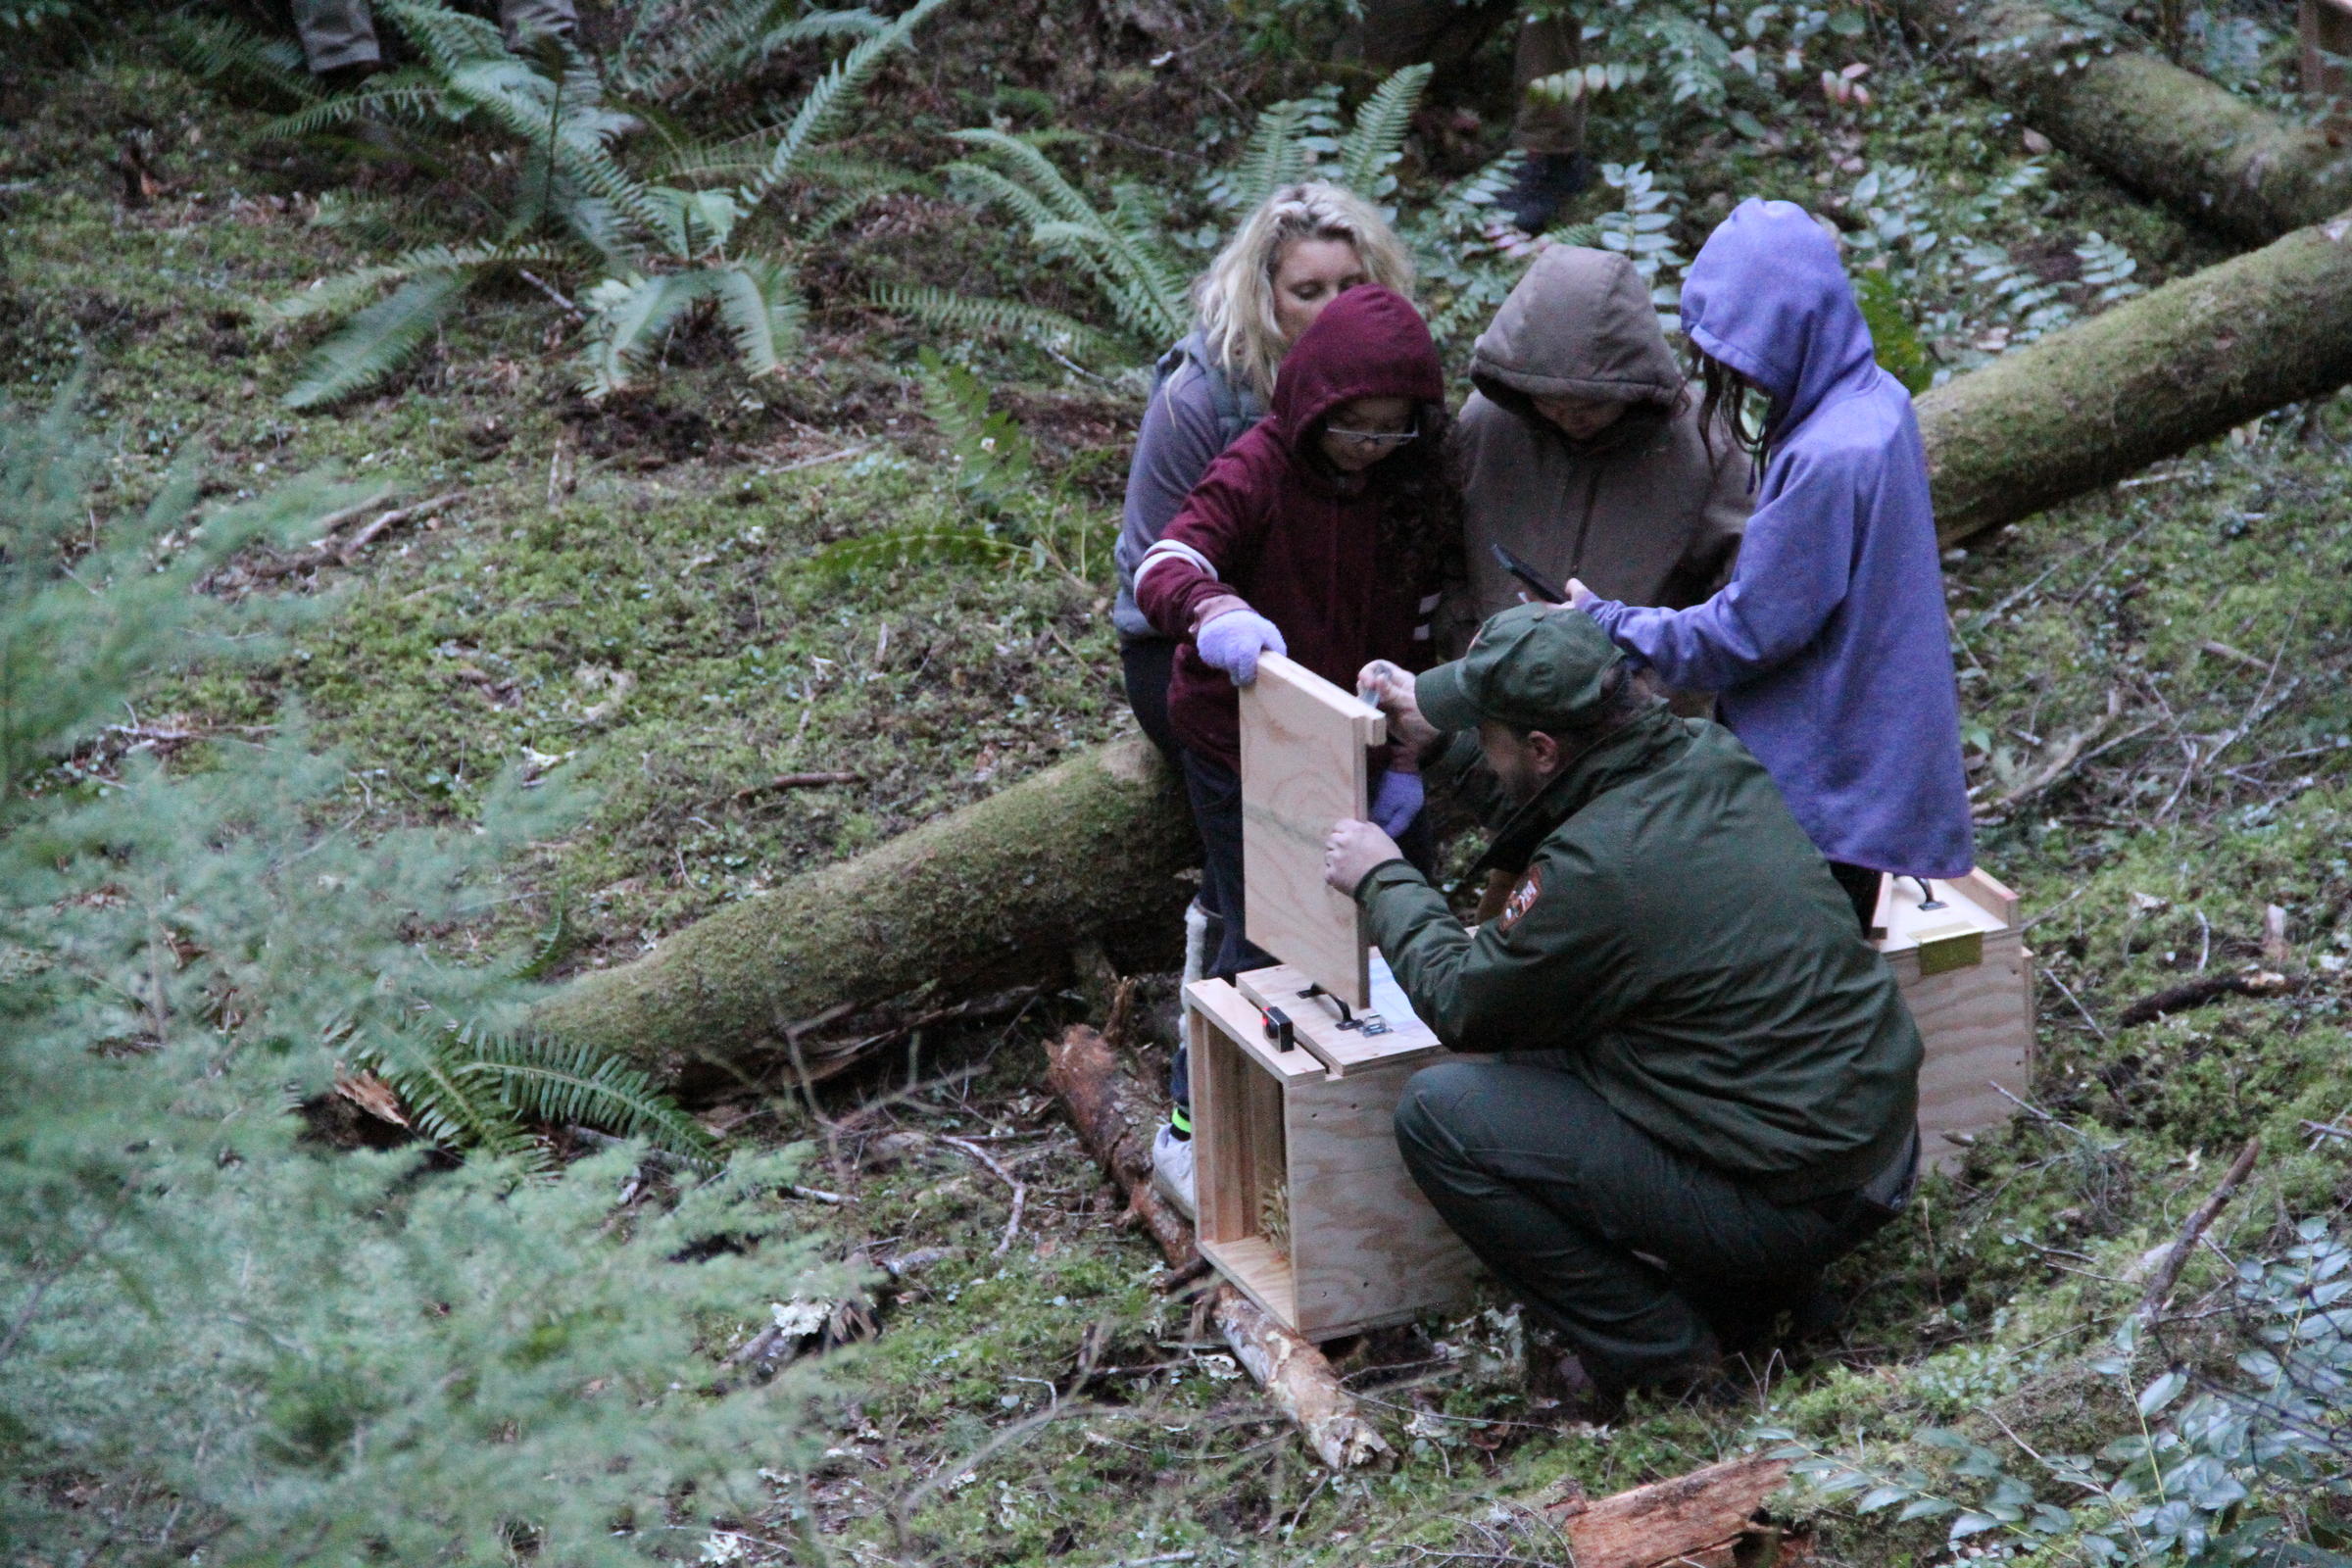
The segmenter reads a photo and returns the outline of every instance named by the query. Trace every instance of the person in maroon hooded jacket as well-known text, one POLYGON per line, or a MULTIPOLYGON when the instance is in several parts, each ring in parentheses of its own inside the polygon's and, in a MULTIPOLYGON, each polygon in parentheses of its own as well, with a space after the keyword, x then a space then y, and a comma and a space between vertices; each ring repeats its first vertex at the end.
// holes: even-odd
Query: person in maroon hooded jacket
MULTIPOLYGON (((1294 344, 1280 368, 1269 415, 1216 458, 1135 572, 1136 603, 1160 633, 1179 642, 1170 683, 1169 713, 1205 854, 1201 902, 1223 924, 1222 942, 1206 973, 1222 978, 1274 961, 1245 939, 1237 688, 1252 682, 1261 653, 1278 652, 1350 691, 1367 662, 1384 659, 1415 671, 1433 662, 1430 625, 1460 534, 1442 456, 1445 385, 1438 355, 1421 316, 1402 295, 1364 284, 1340 295, 1294 344)), ((1396 836, 1408 830, 1424 795, 1409 751, 1391 747, 1375 754, 1372 818, 1396 836)), ((1190 1130, 1182 1062, 1176 1076, 1177 1116, 1160 1143, 1181 1143, 1190 1130)), ((1155 1160, 1189 1210, 1189 1185, 1165 1157, 1155 1160)))

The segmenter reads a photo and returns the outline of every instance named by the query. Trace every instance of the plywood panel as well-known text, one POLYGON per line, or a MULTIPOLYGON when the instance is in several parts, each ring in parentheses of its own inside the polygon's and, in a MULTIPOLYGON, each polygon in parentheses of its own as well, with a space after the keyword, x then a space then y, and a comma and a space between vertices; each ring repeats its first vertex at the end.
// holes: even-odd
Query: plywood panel
POLYGON ((1367 942, 1361 912, 1351 899, 1328 887, 1322 876, 1322 846, 1334 821, 1367 815, 1367 748, 1385 741, 1386 721, 1380 711, 1284 657, 1263 656, 1255 681, 1239 695, 1243 792, 1246 933, 1250 941, 1358 1008, 1368 1004, 1367 942))
MULTIPOLYGON (((1377 1035, 1341 1027, 1341 1014, 1328 998, 1304 995, 1312 984, 1303 971, 1286 964, 1244 973, 1235 982, 1246 999, 1258 1007, 1279 1006, 1293 1020, 1298 1041, 1335 1075, 1344 1076, 1370 1068, 1434 1058, 1446 1050, 1434 1033, 1412 1013, 1399 989, 1383 999, 1378 1014, 1389 1027, 1377 1035)), ((1368 959, 1368 973, 1375 981, 1387 972, 1375 955, 1368 959)))
POLYGON ((1984 962, 1938 974, 1920 976, 1917 951, 1891 956, 1889 960, 1927 1049, 1920 1079, 1920 1116, 1924 1155, 1935 1168, 1951 1168, 1965 1155, 1965 1147, 1946 1135, 1974 1136, 2005 1124, 2017 1108, 1999 1090, 2024 1098, 2029 1092, 2034 1054, 2031 956, 2016 931, 1985 938, 1984 962))
POLYGON ((1301 1333, 1325 1337, 1408 1317, 1422 1309, 1454 1301, 1464 1295, 1474 1263, 1471 1254, 1423 1195, 1404 1163, 1394 1132, 1395 1106, 1415 1067, 1406 1063, 1315 1085, 1295 1085, 1286 1098, 1294 1280, 1301 1333))
POLYGON ((1200 1244, 1201 1254, 1254 1302, 1286 1326, 1297 1328, 1298 1308, 1289 1259, 1263 1239, 1255 1236, 1236 1241, 1200 1244))

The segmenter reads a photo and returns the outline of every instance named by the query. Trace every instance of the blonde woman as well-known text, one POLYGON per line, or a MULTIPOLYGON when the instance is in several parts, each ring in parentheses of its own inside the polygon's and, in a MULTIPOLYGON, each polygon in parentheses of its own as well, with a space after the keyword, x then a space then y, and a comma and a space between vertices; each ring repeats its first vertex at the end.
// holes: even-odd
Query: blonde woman
MULTIPOLYGON (((1120 586, 1112 617, 1119 632, 1125 689, 1141 728, 1180 770, 1184 750, 1169 720, 1169 690, 1178 643, 1153 625, 1136 603, 1135 574, 1215 459, 1266 416, 1283 358, 1336 298, 1358 285, 1378 285, 1410 297, 1413 266, 1401 242, 1374 209, 1348 191, 1323 181, 1279 188, 1255 209, 1195 285, 1196 327, 1159 360, 1131 466, 1116 563, 1120 586)), ((1174 1115, 1156 1136, 1153 1153, 1157 1183, 1189 1215, 1194 1212, 1188 1073, 1180 1049, 1171 1075, 1174 1115)), ((1187 911, 1186 977, 1195 979, 1223 945, 1223 910, 1212 906, 1205 893, 1187 911)))
POLYGON ((1112 617, 1121 637, 1124 679, 1131 707, 1145 732, 1174 764, 1180 750, 1167 716, 1167 690, 1176 644, 1156 631, 1135 602, 1134 573, 1215 457, 1265 416, 1281 360, 1331 301, 1347 289, 1370 282, 1410 297, 1414 266, 1400 241, 1373 207, 1329 182, 1310 182, 1279 188, 1252 212, 1195 286, 1196 327, 1160 359, 1131 465, 1116 563, 1120 586, 1112 617))

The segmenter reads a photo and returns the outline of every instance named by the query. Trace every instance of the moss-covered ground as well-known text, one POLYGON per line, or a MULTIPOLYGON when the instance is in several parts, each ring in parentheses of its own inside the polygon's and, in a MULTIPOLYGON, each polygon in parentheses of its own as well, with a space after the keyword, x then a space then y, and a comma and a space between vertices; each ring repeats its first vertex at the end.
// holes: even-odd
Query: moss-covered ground
MULTIPOLYGON (((1505 1302, 1333 1348, 1399 1456, 1371 1474, 1326 1475, 1261 1402, 1103 1191, 1042 1086, 1042 1038, 1085 1010, 1077 992, 1041 998, 1007 1024, 919 1036, 816 1098, 754 1094, 710 1108, 710 1123, 740 1140, 814 1139, 807 1222, 870 1261, 938 1253, 869 1302, 879 1335, 830 1353, 832 1447, 813 1475, 776 1475, 772 1512, 724 1522, 704 1554, 749 1562, 1512 1562, 1564 1560, 1509 1502, 1560 1482, 1599 1494, 1741 1451, 1760 1423, 1861 1453, 1941 1421, 2081 1450, 2130 1426, 2129 1388, 2082 1359, 2138 1298, 2138 1269, 2249 1136, 2268 1153, 2176 1295, 2200 1301, 2231 1259, 2283 1246, 2289 1221, 2352 1202, 2352 1143, 2311 1129, 2352 1118, 2344 968, 2352 956, 2352 403, 2296 409, 1952 556, 1946 572, 1985 863, 2023 894, 2041 975, 2034 1102, 1835 1274, 1852 1319, 1732 1403, 1640 1406, 1606 1429, 1561 1422, 1505 1302), (2286 995, 2224 1000, 2127 1029, 2123 1007, 2185 977, 2263 963, 2291 975, 2286 995), (954 1137, 990 1153, 1027 1196, 1008 1246, 1005 1183, 954 1137), (2286 955, 2260 948, 2268 906, 2285 910, 2286 955)), ((318 415, 278 404, 315 336, 255 309, 413 233, 458 173, 359 142, 285 144, 255 135, 270 107, 195 81, 134 24, 84 53, 27 62, 0 86, 0 391, 36 404, 73 378, 109 457, 102 511, 142 505, 172 463, 197 464, 216 496, 324 468, 402 500, 457 498, 340 564, 219 591, 315 596, 324 607, 267 661, 173 680, 60 774, 105 777, 130 747, 181 754, 250 739, 296 703, 351 759, 350 800, 366 822, 466 814, 505 767, 583 779, 599 803, 474 935, 510 946, 561 903, 576 935, 572 966, 622 961, 710 909, 871 844, 1123 728, 1106 556, 1137 397, 1017 347, 956 342, 1039 449, 1015 556, 843 566, 828 545, 970 517, 914 386, 916 333, 858 303, 875 279, 946 282, 1090 311, 1069 275, 1036 267, 1008 226, 932 191, 882 201, 807 263, 810 338, 781 377, 745 382, 713 334, 681 333, 646 393, 596 408, 571 391, 571 324, 521 283, 483 293, 391 384, 318 415), (837 785, 760 791, 790 772, 846 774, 837 785)), ((1886 250, 1929 351, 1956 370, 2100 300, 2078 252, 2094 230, 2127 249, 2149 283, 2226 252, 2046 150, 1951 73, 1863 36, 1877 101, 1865 112, 1791 90, 1765 139, 1674 121, 1659 91, 1595 104, 1595 151, 1671 170, 1686 255, 1735 193, 1788 194, 1868 224, 1865 173, 1916 169, 1904 219, 1945 228, 1941 250, 1886 250), (2006 263, 1946 264, 1966 246, 1994 246, 2006 263)), ((1055 4, 957 20, 881 81, 868 148, 923 168, 943 156, 937 133, 989 119, 1097 130, 1087 175, 1190 180, 1203 144, 1317 73, 1277 49, 1287 9, 1211 14, 1175 70, 1147 31, 1055 4)), ((1943 1528, 1828 1511, 1824 1555, 1861 1564, 1935 1560, 1943 1528)), ((1473 168, 1501 137, 1496 114, 1424 117, 1406 178, 1473 168)), ((759 1329, 770 1303, 749 1301, 720 1350, 759 1329)), ((1491 110, 1498 59, 1465 90, 1491 110)))

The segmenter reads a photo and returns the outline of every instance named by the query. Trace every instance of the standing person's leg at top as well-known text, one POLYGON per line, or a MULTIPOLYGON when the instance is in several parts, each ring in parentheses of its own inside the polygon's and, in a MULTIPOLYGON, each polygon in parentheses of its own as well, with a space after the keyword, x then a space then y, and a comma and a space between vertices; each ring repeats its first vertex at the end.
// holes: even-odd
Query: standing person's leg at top
MULTIPOLYGON (((317 76, 333 79, 361 77, 382 68, 381 49, 368 0, 292 0, 292 17, 309 70, 317 76)), ((533 35, 570 36, 576 25, 576 0, 501 0, 497 13, 509 48, 522 48, 533 35)))
POLYGON ((316 76, 329 79, 356 78, 381 68, 381 54, 368 0, 292 0, 292 18, 309 71, 316 76))
POLYGON ((1511 146, 1527 155, 1519 175, 1496 203, 1521 229, 1534 234, 1547 225, 1563 203, 1589 185, 1592 168, 1583 152, 1585 114, 1583 98, 1530 91, 1533 84, 1581 65, 1581 24, 1555 4, 1515 0, 1365 0, 1362 17, 1342 50, 1383 74, 1423 61, 1449 74, 1459 70, 1500 24, 1516 25, 1513 79, 1515 102, 1511 146))

